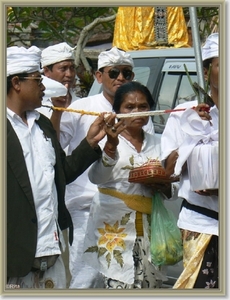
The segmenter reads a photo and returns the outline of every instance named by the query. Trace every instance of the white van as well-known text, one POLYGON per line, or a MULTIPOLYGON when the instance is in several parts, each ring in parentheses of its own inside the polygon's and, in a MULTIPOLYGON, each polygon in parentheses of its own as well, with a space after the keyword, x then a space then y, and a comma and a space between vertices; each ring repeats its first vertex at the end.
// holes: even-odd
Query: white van
MULTIPOLYGON (((147 86, 153 96, 155 103, 151 110, 161 110, 172 109, 179 104, 188 101, 194 100, 195 94, 189 82, 185 69, 185 64, 192 82, 198 82, 197 79, 195 55, 193 48, 171 48, 169 49, 159 49, 147 50, 129 51, 134 61, 134 70, 135 75, 134 80, 138 81, 147 86)), ((169 288, 173 285, 183 269, 182 261, 175 265, 167 267, 167 274, 168 280, 164 286, 169 288)), ((168 118, 168 114, 164 114, 157 116, 153 116, 152 119, 154 123, 155 131, 157 134, 161 134, 168 118)), ((165 201, 166 207, 174 212, 175 216, 178 217, 181 204, 181 198, 175 201, 165 201)), ((91 88, 89 95, 97 94, 102 91, 101 85, 95 80, 91 88)))

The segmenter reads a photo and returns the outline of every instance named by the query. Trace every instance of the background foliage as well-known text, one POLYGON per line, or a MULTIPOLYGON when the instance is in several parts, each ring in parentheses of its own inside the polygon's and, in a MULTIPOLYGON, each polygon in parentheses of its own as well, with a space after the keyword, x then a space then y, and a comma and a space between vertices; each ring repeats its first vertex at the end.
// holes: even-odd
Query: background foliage
MULTIPOLYGON (((90 67, 87 61, 83 50, 86 46, 107 43, 112 43, 115 20, 118 7, 29 7, 7 7, 7 47, 15 45, 29 46, 34 45, 40 48, 44 48, 56 43, 62 42, 66 42, 72 47, 77 45, 75 56, 75 63, 77 67, 82 62, 85 67, 85 71, 80 84, 81 90, 88 93, 92 84, 94 78, 90 67)), ((218 31, 219 12, 217 7, 196 7, 198 21, 198 25, 201 41, 205 39, 211 32, 218 31)), ((189 7, 183 7, 185 17, 188 27, 190 18, 189 11, 189 7)))
MULTIPOLYGON (((25 45, 28 45, 28 41, 34 44, 38 43, 42 41, 45 47, 55 42, 66 42, 72 46, 76 45, 81 32, 83 28, 91 23, 98 18, 104 19, 103 18, 114 15, 114 20, 115 20, 116 9, 105 7, 8 7, 7 26, 8 30, 7 35, 7 45, 10 46, 16 42, 20 42, 25 45), (31 35, 25 34, 29 26, 32 28, 31 35)), ((105 34, 112 33, 114 28, 114 21, 107 22, 95 27, 90 33, 89 37, 95 34, 105 34)))
MULTIPOLYGON (((23 45, 34 45, 46 47, 55 42, 66 42, 72 46, 76 45, 83 29, 97 19, 100 19, 87 33, 87 42, 94 36, 98 37, 98 40, 105 38, 104 41, 112 41, 116 10, 117 12, 118 7, 37 7, 8 7, 7 12, 7 46, 11 46, 19 42, 23 45), (104 18, 108 18, 111 15, 110 21, 102 22, 104 18)), ((197 16, 201 39, 205 39, 212 31, 218 29, 218 7, 197 7, 197 16)), ((183 7, 186 20, 189 24, 189 7, 183 7)), ((95 39, 94 38, 94 44, 98 41, 95 39)))

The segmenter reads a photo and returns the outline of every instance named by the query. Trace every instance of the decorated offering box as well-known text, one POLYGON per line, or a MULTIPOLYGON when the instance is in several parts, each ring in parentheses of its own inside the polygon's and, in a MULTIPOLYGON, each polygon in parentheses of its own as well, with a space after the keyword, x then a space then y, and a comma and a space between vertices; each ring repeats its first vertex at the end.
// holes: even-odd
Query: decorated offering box
POLYGON ((165 170, 161 165, 160 161, 158 160, 149 160, 148 162, 140 166, 135 168, 130 171, 128 180, 129 182, 138 183, 150 184, 153 183, 160 183, 177 181, 179 179, 172 177, 166 176, 165 170))

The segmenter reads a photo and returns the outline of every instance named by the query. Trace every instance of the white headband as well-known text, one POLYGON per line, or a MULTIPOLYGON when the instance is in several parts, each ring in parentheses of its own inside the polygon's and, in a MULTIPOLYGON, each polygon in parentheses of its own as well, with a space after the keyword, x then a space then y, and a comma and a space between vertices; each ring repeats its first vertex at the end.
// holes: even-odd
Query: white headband
POLYGON ((7 49, 7 76, 24 73, 32 73, 37 71, 41 71, 40 67, 41 51, 40 49, 35 46, 33 46, 27 49, 23 47, 13 46, 8 48, 7 49))
POLYGON ((65 42, 50 46, 46 48, 42 51, 41 62, 42 68, 46 66, 60 62, 66 60, 74 60, 75 58, 74 53, 74 49, 76 49, 71 47, 65 42))
POLYGON ((104 67, 118 65, 128 65, 132 67, 134 67, 134 63, 132 58, 129 54, 122 50, 120 50, 116 47, 113 47, 112 49, 108 51, 104 51, 99 54, 98 59, 98 70, 104 67))
POLYGON ((203 61, 214 57, 219 57, 219 35, 218 33, 214 33, 210 35, 205 42, 205 43, 202 48, 202 59, 203 61))

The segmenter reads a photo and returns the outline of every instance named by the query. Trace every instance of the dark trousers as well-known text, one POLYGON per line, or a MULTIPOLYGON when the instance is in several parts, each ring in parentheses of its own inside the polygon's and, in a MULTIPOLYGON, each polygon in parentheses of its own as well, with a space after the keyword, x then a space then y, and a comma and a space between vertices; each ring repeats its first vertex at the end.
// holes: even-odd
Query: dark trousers
POLYGON ((219 280, 218 272, 218 236, 213 235, 207 248, 204 254, 204 257, 202 263, 197 279, 193 288, 207 288, 205 289, 212 288, 218 288, 218 278, 219 280))

